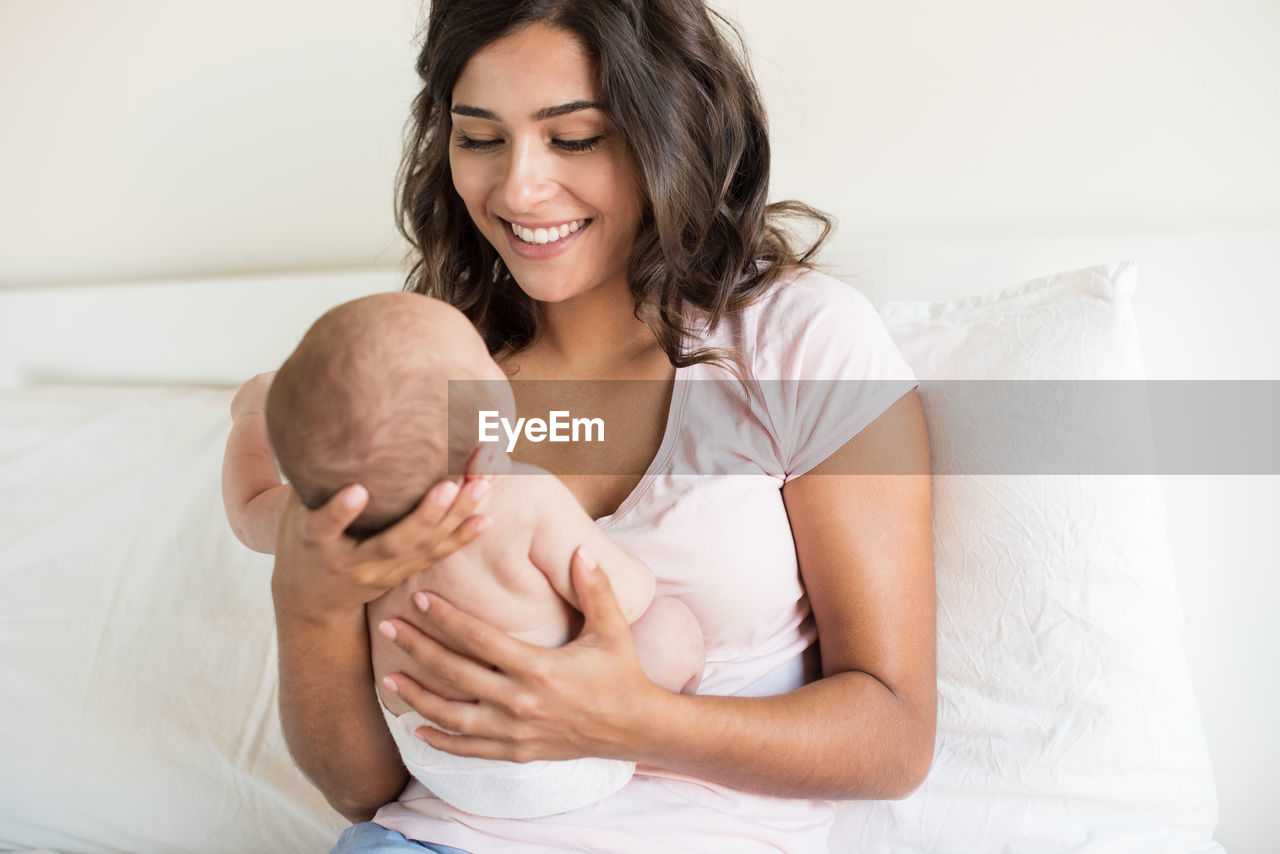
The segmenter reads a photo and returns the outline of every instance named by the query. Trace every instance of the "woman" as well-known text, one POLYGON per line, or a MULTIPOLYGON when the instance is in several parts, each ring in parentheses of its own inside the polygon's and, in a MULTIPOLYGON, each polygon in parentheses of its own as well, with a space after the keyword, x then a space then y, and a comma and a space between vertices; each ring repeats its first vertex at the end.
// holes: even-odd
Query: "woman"
MULTIPOLYGON (((815 216, 801 205, 766 206, 769 155, 762 111, 750 74, 697 0, 436 0, 417 70, 424 81, 402 174, 402 226, 420 254, 410 285, 458 305, 477 324, 505 371, 521 380, 643 380, 581 384, 577 408, 601 416, 626 458, 582 463, 585 445, 539 445, 525 459, 565 474, 563 481, 612 537, 653 566, 666 593, 684 598, 708 634, 708 672, 699 695, 670 695, 644 677, 605 577, 580 556, 572 568, 585 619, 579 638, 559 650, 528 647, 432 597, 423 633, 397 620, 393 639, 418 665, 393 679, 401 698, 444 729, 419 731, 432 746, 458 754, 516 760, 602 756, 636 760, 642 769, 624 790, 585 810, 521 823, 457 814, 407 778, 376 704, 363 606, 410 573, 483 534, 483 479, 435 486, 411 517, 360 545, 341 535, 367 497, 354 485, 314 512, 289 499, 280 528, 273 585, 279 636, 282 721, 294 758, 337 809, 357 824, 335 851, 398 850, 825 850, 831 799, 903 797, 920 784, 931 763, 935 723, 934 596, 928 476, 928 458, 922 414, 913 390, 863 382, 849 410, 832 418, 817 380, 910 380, 909 373, 865 299, 816 272, 789 245, 779 218, 815 216), (740 381, 761 406, 743 430, 713 430, 687 401, 689 381, 740 381), (754 474, 689 477, 712 438, 754 474)), ((521 410, 540 403, 516 389, 521 410)))

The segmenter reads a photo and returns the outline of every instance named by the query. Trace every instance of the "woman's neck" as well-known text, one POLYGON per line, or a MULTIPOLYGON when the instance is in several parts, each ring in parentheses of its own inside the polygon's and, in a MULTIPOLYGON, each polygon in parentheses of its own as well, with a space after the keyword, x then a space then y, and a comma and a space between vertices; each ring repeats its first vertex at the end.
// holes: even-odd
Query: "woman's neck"
POLYGON ((531 361, 536 360, 543 374, 551 374, 561 378, 608 379, 647 378, 670 364, 649 327, 635 317, 631 295, 625 284, 620 288, 599 287, 565 302, 540 304, 538 339, 523 352, 531 361))

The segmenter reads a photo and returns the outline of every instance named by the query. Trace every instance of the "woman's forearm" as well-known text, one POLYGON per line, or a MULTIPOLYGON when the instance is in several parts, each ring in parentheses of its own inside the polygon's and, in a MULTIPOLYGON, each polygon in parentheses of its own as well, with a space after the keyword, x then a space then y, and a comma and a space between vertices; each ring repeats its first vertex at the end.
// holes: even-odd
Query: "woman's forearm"
POLYGON ((375 689, 365 605, 403 581, 406 577, 472 541, 485 529, 486 516, 472 515, 484 495, 483 480, 448 495, 447 481, 433 487, 411 514, 383 532, 358 543, 342 534, 366 507, 369 493, 355 484, 341 490, 319 508, 308 511, 290 489, 284 506, 278 533, 271 589, 275 611, 279 657, 280 713, 287 745, 296 763, 338 811, 352 821, 363 821, 398 795, 409 779, 380 709, 375 689))
POLYGON ((921 784, 932 762, 935 726, 933 709, 913 708, 872 675, 846 671, 820 680, 789 694, 759 698, 725 697, 701 695, 669 695, 661 709, 650 709, 639 729, 641 761, 736 788, 783 797, 856 799, 891 799, 905 797, 921 784))
POLYGON ((369 820, 378 807, 395 799, 409 779, 379 708, 374 686, 367 630, 362 609, 344 621, 325 625, 284 614, 277 607, 277 627, 279 651, 280 711, 286 742, 296 764, 317 787, 335 809, 353 822, 369 820))

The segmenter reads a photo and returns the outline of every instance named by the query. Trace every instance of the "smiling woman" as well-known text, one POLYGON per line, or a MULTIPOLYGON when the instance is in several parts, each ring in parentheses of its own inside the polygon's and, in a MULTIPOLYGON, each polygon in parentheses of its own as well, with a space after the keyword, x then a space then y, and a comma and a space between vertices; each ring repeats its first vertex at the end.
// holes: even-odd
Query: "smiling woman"
POLYGON ((401 168, 400 225, 417 251, 410 286, 457 305, 476 323, 493 348, 519 349, 533 340, 537 323, 533 300, 559 301, 602 285, 618 289, 652 330, 671 363, 678 366, 708 360, 716 355, 693 346, 680 308, 689 305, 706 311, 713 323, 767 291, 790 264, 807 262, 830 231, 826 216, 800 202, 767 203, 770 152, 764 110, 750 71, 700 2, 627 3, 491 2, 460 15, 447 3, 432 4, 427 40, 416 67, 425 85, 414 103, 412 135, 401 168), (779 223, 787 216, 817 223, 820 238, 806 250, 794 252, 779 223), (550 265, 520 263, 559 258, 565 246, 551 251, 553 227, 565 239, 585 228, 583 251, 550 265), (548 243, 541 244, 537 229, 546 228, 548 243))
POLYGON ((567 32, 533 24, 482 49, 467 62, 453 89, 451 112, 453 128, 449 162, 454 185, 476 227, 500 256, 504 267, 533 301, 558 303, 601 287, 611 299, 627 299, 626 261, 639 227, 644 204, 635 166, 626 145, 600 105, 593 63, 578 40, 567 32), (539 68, 537 75, 523 73, 527 68, 539 68))
MULTIPOLYGON (((686 605, 707 640, 705 674, 696 694, 675 694, 647 678, 606 572, 577 560, 571 571, 582 631, 560 648, 531 647, 431 591, 412 598, 418 610, 388 634, 367 629, 365 602, 481 535, 483 545, 511 533, 496 510, 487 534, 475 489, 432 489, 418 510, 358 546, 342 534, 368 497, 353 484, 313 511, 292 502, 282 510, 273 587, 278 617, 282 722, 294 756, 334 806, 359 823, 335 852, 418 850, 429 842, 474 851, 659 851, 816 852, 826 849, 834 798, 899 798, 920 784, 932 758, 936 705, 933 565, 927 440, 913 377, 867 300, 807 265, 816 245, 798 249, 783 220, 796 215, 826 231, 826 218, 800 203, 768 204, 769 150, 762 107, 750 72, 715 15, 697 0, 434 0, 418 69, 423 82, 401 171, 400 224, 418 253, 406 287, 441 299, 464 311, 505 373, 525 381, 575 381, 572 407, 609 423, 609 459, 584 443, 521 442, 513 457, 553 471, 610 540, 652 566, 660 593, 686 605), (462 813, 407 776, 370 687, 369 648, 404 664, 382 684, 429 724, 413 731, 434 750, 460 757, 524 762, 595 757, 637 763, 636 774, 621 790, 585 808, 519 821, 462 813), (750 417, 732 424, 690 401, 690 384, 759 390, 750 417), (844 409, 827 405, 830 380, 850 380, 859 390, 844 409), (904 463, 910 475, 854 476, 883 458, 904 463), (385 828, 401 835, 374 848, 357 838, 385 828), (716 475, 726 459, 744 476, 716 475)), ((564 384, 532 382, 513 387, 518 416, 572 408, 543 389, 564 384)))

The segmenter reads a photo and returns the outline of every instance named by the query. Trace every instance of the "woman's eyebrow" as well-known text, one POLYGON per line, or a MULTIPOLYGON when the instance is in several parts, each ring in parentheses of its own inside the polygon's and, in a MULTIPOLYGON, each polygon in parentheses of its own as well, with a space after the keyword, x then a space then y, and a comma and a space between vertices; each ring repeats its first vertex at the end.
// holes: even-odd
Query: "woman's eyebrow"
MULTIPOLYGON (((536 121, 540 121, 583 110, 592 109, 603 110, 603 106, 597 102, 585 101, 575 101, 556 106, 543 108, 535 113, 532 118, 536 121)), ((497 115, 491 111, 481 108, 464 104, 454 104, 451 108, 451 113, 458 115, 478 118, 493 121, 499 120, 497 115)))

